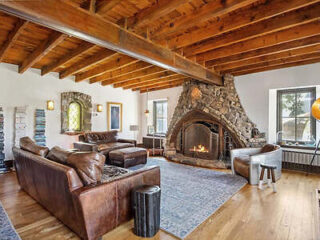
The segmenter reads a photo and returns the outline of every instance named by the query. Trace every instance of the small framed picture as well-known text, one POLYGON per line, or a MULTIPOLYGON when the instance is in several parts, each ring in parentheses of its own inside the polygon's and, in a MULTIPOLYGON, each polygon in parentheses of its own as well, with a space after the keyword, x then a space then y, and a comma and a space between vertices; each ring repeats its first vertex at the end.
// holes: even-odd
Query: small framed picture
POLYGON ((116 130, 120 132, 122 131, 122 103, 108 102, 107 103, 107 120, 108 130, 116 130))

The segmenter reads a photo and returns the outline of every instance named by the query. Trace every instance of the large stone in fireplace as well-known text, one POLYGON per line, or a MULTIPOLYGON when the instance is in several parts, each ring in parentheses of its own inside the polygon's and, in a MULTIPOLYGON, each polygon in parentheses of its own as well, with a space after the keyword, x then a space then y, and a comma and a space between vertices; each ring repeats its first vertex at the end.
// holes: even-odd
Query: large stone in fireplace
POLYGON ((193 80, 184 83, 182 92, 170 123, 167 135, 165 154, 170 157, 175 155, 177 151, 181 159, 181 154, 192 158, 193 153, 195 158, 211 159, 213 160, 229 158, 229 153, 232 148, 247 147, 257 147, 265 144, 265 139, 254 139, 252 136, 252 131, 257 126, 250 120, 242 106, 234 85, 234 77, 228 74, 224 76, 224 86, 217 86, 203 83, 193 80))

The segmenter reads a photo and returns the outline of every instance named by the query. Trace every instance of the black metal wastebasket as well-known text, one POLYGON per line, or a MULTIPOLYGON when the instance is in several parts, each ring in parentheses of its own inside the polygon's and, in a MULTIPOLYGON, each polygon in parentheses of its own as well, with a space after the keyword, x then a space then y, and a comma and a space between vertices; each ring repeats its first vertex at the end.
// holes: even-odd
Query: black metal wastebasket
POLYGON ((134 232, 137 236, 144 237, 152 237, 159 231, 160 225, 160 202, 161 190, 159 186, 148 186, 144 185, 133 190, 133 202, 134 224, 134 232))

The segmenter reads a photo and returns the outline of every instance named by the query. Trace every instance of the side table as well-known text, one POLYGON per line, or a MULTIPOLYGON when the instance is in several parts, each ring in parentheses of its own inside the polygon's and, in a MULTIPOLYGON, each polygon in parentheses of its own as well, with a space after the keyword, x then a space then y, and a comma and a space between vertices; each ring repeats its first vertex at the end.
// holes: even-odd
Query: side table
POLYGON ((133 190, 133 202, 134 224, 134 232, 137 236, 144 237, 152 237, 159 231, 160 227, 160 202, 161 190, 159 186, 150 186, 144 185, 133 190))

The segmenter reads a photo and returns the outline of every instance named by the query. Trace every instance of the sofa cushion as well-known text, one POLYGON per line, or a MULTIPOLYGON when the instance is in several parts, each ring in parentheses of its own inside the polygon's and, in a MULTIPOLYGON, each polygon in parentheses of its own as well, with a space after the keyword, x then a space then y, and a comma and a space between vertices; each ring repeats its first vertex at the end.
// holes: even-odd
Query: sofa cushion
POLYGON ((28 137, 24 137, 20 139, 20 148, 24 150, 35 154, 42 157, 46 157, 47 153, 49 152, 49 148, 37 145, 33 140, 28 137))
POLYGON ((246 178, 249 179, 249 175, 250 161, 250 156, 244 155, 243 156, 237 157, 234 158, 234 163, 233 161, 234 167, 234 169, 237 173, 246 178))
POLYGON ((54 146, 50 151, 47 156, 47 158, 53 161, 58 162, 64 164, 68 163, 67 162, 67 158, 73 153, 69 151, 68 151, 57 146, 54 146))
POLYGON ((75 168, 75 169, 83 182, 84 185, 94 184, 101 181, 102 173, 105 162, 105 156, 102 155, 98 153, 92 152, 76 152, 67 157, 67 164, 75 168))
POLYGON ((134 144, 128 143, 114 142, 110 142, 112 143, 108 143, 100 144, 98 146, 98 151, 101 152, 105 153, 109 152, 113 150, 125 148, 132 147, 134 147, 134 144))
POLYGON ((118 132, 116 131, 108 131, 104 132, 90 132, 85 134, 84 137, 86 142, 91 143, 105 143, 116 142, 117 140, 117 136, 118 132))
POLYGON ((263 146, 261 150, 261 153, 264 153, 273 151, 278 149, 278 146, 276 145, 271 144, 267 144, 263 146))

